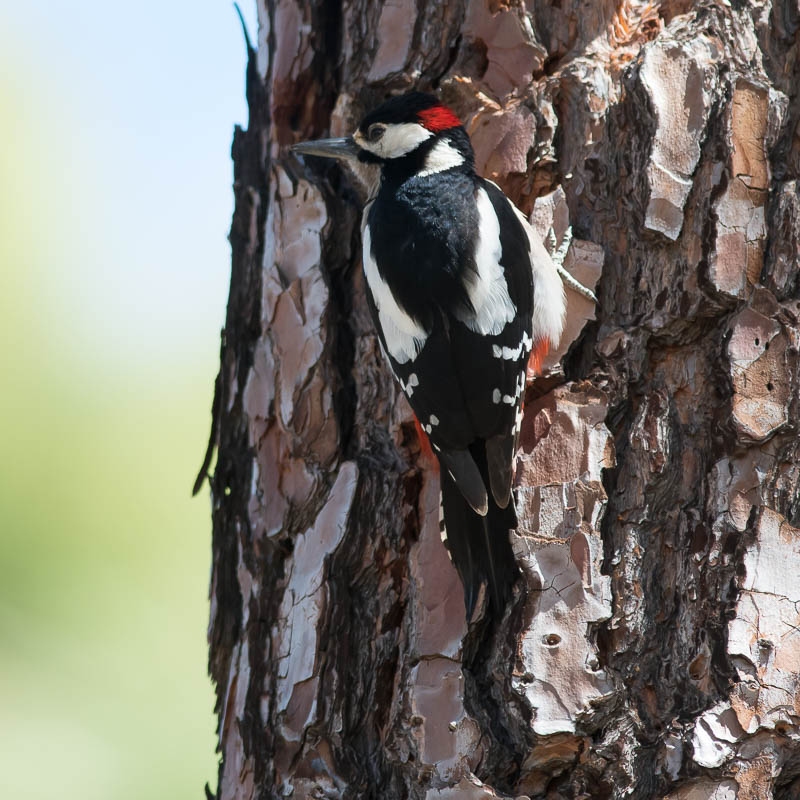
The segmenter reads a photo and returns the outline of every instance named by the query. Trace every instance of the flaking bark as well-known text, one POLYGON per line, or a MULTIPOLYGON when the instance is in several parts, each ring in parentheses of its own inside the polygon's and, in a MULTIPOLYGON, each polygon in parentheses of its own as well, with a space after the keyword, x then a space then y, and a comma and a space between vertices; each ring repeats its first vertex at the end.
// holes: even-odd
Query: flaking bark
POLYGON ((233 270, 214 409, 213 540, 209 666, 217 691, 221 760, 216 797, 231 798, 682 798, 792 798, 800 796, 800 468, 798 449, 800 305, 800 147, 797 66, 800 11, 796 3, 628 2, 399 2, 259 0, 260 33, 246 72, 251 120, 233 139, 236 205, 231 233, 233 270), (500 630, 465 629, 461 587, 438 538, 438 476, 420 448, 408 406, 384 366, 365 305, 359 257, 359 186, 337 166, 291 159, 285 146, 297 140, 349 133, 360 115, 395 90, 435 90, 459 113, 473 139, 479 172, 499 183, 544 235, 575 233, 565 266, 600 296, 598 308, 571 291, 565 339, 528 390, 515 489, 521 525, 514 542, 525 580, 500 630))

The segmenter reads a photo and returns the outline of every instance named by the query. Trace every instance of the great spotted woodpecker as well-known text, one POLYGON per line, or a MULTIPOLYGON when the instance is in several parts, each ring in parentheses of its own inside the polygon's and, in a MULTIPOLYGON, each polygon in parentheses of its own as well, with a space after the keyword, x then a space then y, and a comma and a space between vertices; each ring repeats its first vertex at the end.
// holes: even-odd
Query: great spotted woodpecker
POLYGON ((556 266, 522 214, 494 183, 475 174, 471 142, 458 117, 434 96, 417 92, 391 98, 366 116, 351 137, 299 143, 292 148, 295 153, 355 160, 379 167, 381 177, 364 209, 362 221, 363 262, 367 301, 386 358, 440 462, 443 538, 462 581, 468 621, 472 616, 482 583, 487 583, 491 612, 501 617, 518 572, 508 533, 518 525, 511 491, 529 359, 538 359, 561 338, 566 300, 556 266))

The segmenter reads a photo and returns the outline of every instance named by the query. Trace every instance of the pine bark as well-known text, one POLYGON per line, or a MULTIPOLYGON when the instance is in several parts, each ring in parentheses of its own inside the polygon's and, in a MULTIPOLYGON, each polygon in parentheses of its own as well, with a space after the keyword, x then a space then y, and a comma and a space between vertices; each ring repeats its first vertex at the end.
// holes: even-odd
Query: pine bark
POLYGON ((666 798, 800 798, 800 460, 798 450, 800 303, 800 103, 798 99, 798 2, 580 2, 573 0, 330 1, 259 0, 260 33, 248 67, 249 125, 234 137, 235 198, 230 295, 214 403, 213 543, 209 665, 217 691, 221 761, 217 798, 666 798), (481 173, 498 182, 543 233, 574 234, 565 266, 599 293, 597 307, 570 291, 568 328, 561 346, 528 389, 515 492, 521 524, 513 543, 525 575, 513 605, 498 631, 466 627, 461 586, 438 538, 438 473, 420 450, 410 411, 382 360, 365 304, 360 260, 358 184, 337 165, 296 161, 286 150, 293 141, 349 133, 360 116, 391 93, 413 88, 436 91, 466 121, 481 173))

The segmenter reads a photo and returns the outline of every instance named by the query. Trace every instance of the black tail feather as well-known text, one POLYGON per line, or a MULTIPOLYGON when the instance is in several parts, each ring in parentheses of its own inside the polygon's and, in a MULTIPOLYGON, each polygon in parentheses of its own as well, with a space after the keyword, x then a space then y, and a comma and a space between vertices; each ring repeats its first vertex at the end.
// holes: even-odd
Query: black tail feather
MULTIPOLYGON (((442 500, 445 529, 450 555, 463 583, 467 620, 471 619, 479 595, 481 584, 486 582, 492 616, 498 619, 502 617, 511 594, 511 589, 519 573, 509 539, 509 530, 515 528, 517 523, 513 501, 504 509, 499 507, 490 492, 488 496, 488 514, 480 517, 469 505, 444 468, 441 473, 442 500)), ((473 455, 487 485, 486 458, 483 442, 479 442, 473 455)))

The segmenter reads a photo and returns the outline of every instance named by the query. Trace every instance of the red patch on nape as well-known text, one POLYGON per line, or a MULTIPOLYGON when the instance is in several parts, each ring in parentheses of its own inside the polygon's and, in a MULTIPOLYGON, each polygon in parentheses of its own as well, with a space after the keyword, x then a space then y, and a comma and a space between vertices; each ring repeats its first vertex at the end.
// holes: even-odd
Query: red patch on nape
POLYGON ((417 116, 423 126, 427 129, 434 133, 460 126, 462 124, 460 120, 452 110, 442 104, 419 112, 417 116))

